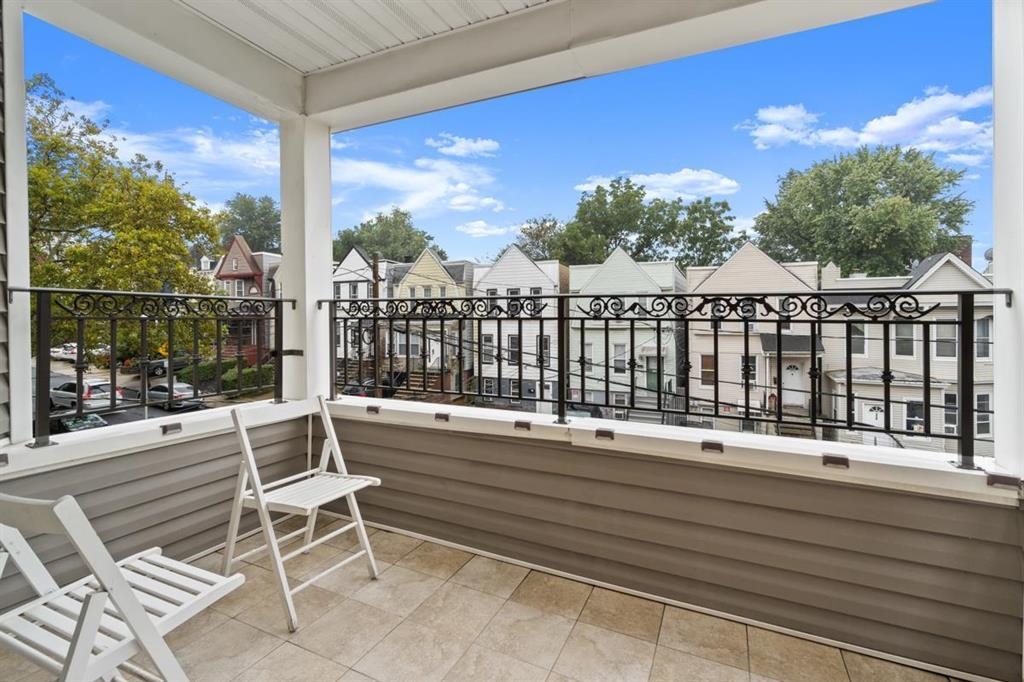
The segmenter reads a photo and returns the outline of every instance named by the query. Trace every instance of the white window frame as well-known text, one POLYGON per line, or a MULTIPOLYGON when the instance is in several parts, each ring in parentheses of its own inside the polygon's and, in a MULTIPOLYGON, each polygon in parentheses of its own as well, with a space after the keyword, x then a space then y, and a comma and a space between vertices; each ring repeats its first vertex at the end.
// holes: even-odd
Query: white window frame
POLYGON ((490 297, 494 297, 498 295, 498 289, 494 288, 491 288, 486 290, 486 296, 490 297))
POLYGON ((496 384, 496 378, 492 377, 482 377, 481 390, 482 394, 486 396, 492 396, 497 395, 496 384))
MULTIPOLYGON (((581 390, 577 388, 572 388, 569 392, 569 402, 580 402, 581 390)), ((550 397, 550 393, 546 391, 545 394, 550 397)))
POLYGON ((956 435, 958 431, 959 417, 958 395, 954 392, 946 392, 943 396, 943 417, 944 433, 948 435, 956 435))
POLYGON ((623 374, 627 373, 627 365, 626 352, 627 344, 623 343, 614 343, 612 346, 612 357, 613 373, 618 374, 623 374), (622 349, 621 353, 618 349, 622 349))
POLYGON ((509 387, 508 394, 511 399, 511 402, 515 403, 519 402, 520 387, 520 383, 518 379, 509 379, 509 387))
POLYGON ((588 404, 594 404, 594 391, 584 391, 583 396, 584 402, 588 404))
POLYGON ((238 271, 239 269, 239 260, 237 257, 233 257, 231 263, 232 267, 232 271, 238 271))
POLYGON ((520 296, 521 288, 508 288, 505 294, 509 297, 513 297, 520 296))
POLYGON ((860 338, 863 344, 863 352, 857 353, 852 351, 852 346, 850 350, 852 357, 869 357, 869 326, 867 322, 851 322, 851 343, 856 339, 860 338), (859 337, 852 331, 858 327, 861 329, 861 336, 859 337))
POLYGON ((615 406, 624 407, 628 406, 628 394, 624 392, 612 392, 612 404, 615 406))
POLYGON ((908 436, 915 438, 926 438, 927 434, 924 431, 924 424, 925 420, 924 409, 924 401, 919 399, 905 397, 903 400, 903 418, 905 431, 915 434, 920 433, 920 436, 916 435, 908 436), (914 423, 920 425, 921 429, 920 431, 915 430, 911 425, 911 420, 910 411, 911 405, 920 405, 921 413, 921 417, 917 418, 913 418, 914 423))
POLYGON ((481 363, 484 365, 491 365, 495 363, 495 336, 491 333, 485 333, 481 335, 481 352, 482 356, 481 363))
POLYGON ((354 283, 349 283, 349 299, 359 299, 358 283, 352 282, 354 283))
POLYGON ((235 297, 242 297, 246 295, 245 280, 241 279, 235 279, 235 297))
POLYGON ((982 413, 978 411, 982 409, 980 402, 983 396, 988 404, 984 409, 992 411, 992 394, 986 391, 975 393, 975 411, 974 415, 975 425, 975 436, 984 436, 990 438, 994 435, 994 415, 990 413, 982 413), (986 424, 986 431, 982 433, 982 425, 986 424))
POLYGON ((522 360, 522 350, 519 334, 507 334, 505 353, 506 357, 505 360, 508 365, 516 365, 522 360), (513 339, 515 340, 514 347, 513 346, 513 339))
POLYGON ((551 354, 550 350, 551 346, 551 336, 546 334, 542 336, 537 334, 536 338, 536 353, 535 353, 538 366, 551 367, 551 354), (542 355, 543 363, 541 361, 541 357, 542 355))
POLYGON ((594 369, 593 342, 586 342, 584 345, 584 373, 589 374, 593 373, 594 369))
POLYGON ((991 362, 993 357, 992 348, 992 339, 993 317, 991 316, 975 319, 975 358, 980 361, 987 362, 991 362), (984 336, 980 333, 981 329, 981 323, 985 323, 987 327, 987 332, 984 336), (982 355, 982 348, 984 348, 984 355, 982 355))
POLYGON ((439 297, 442 298, 446 298, 446 295, 447 291, 446 286, 441 285, 443 286, 439 286, 439 297))
POLYGON ((432 286, 428 285, 423 285, 423 298, 432 298, 433 293, 432 286))
POLYGON ((700 354, 700 365, 699 369, 700 375, 700 387, 713 387, 717 379, 716 373, 714 367, 714 358, 713 354, 700 354), (708 357, 711 361, 711 367, 707 369, 704 368, 704 359, 708 357), (705 381, 705 373, 710 373, 711 378, 710 382, 705 381))
POLYGON ((917 325, 911 323, 901 322, 896 322, 891 325, 891 347, 889 350, 891 357, 896 358, 917 359, 917 348, 918 344, 917 325), (912 354, 905 354, 897 353, 898 342, 909 338, 905 336, 897 336, 897 330, 902 326, 909 326, 912 333, 909 339, 912 344, 912 354))
POLYGON ((955 319, 942 319, 935 321, 932 325, 933 332, 931 336, 933 345, 932 354, 934 360, 942 362, 954 362, 957 360, 959 348, 959 330, 955 319), (948 344, 951 340, 953 344, 953 355, 939 355, 940 343, 948 344), (940 327, 952 327, 953 336, 940 336, 940 327))
POLYGON ((409 292, 408 297, 411 298, 416 298, 416 288, 414 285, 410 285, 409 288, 409 292))

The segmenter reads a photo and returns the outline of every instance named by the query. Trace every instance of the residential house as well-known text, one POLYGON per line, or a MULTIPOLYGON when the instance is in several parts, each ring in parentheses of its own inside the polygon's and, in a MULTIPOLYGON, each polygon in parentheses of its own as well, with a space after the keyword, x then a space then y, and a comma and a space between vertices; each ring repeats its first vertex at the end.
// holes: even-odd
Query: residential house
MULTIPOLYGON (((932 431, 956 436, 958 425, 958 363, 959 347, 957 295, 933 293, 991 288, 991 281, 955 254, 943 253, 922 260, 904 277, 868 277, 857 273, 843 278, 838 267, 831 262, 821 270, 822 290, 889 290, 914 296, 924 305, 937 307, 920 320, 930 322, 927 347, 922 324, 896 320, 855 326, 852 365, 853 418, 857 424, 885 429, 883 357, 888 351, 891 372, 889 421, 892 428, 923 432, 921 436, 891 436, 865 431, 840 431, 840 439, 873 444, 894 444, 921 449, 956 452, 955 440, 924 436, 926 399, 932 431), (927 353, 929 384, 926 397, 924 367, 927 353), (889 326, 889 348, 884 346, 884 323, 889 326)), ((993 389, 993 296, 975 295, 974 326, 974 407, 975 449, 977 455, 991 455, 993 451, 993 389)), ((825 374, 832 399, 831 417, 846 419, 848 383, 845 366, 845 339, 825 333, 825 374)))
MULTIPOLYGON (((807 416, 811 407, 812 330, 800 315, 777 325, 775 315, 768 321, 769 310, 757 305, 748 317, 733 314, 717 321, 709 310, 689 324, 688 355, 690 369, 687 394, 691 411, 699 414, 688 421, 692 425, 729 430, 765 431, 752 420, 742 420, 741 416, 759 417, 775 413, 777 401, 781 399, 783 412, 788 418, 807 416), (783 370, 779 381, 779 353, 783 370), (718 419, 710 415, 727 416, 718 419)), ((768 303, 776 308, 779 298, 776 293, 816 293, 818 274, 818 262, 779 263, 748 241, 720 266, 688 267, 686 274, 691 293, 700 295, 739 294, 769 295, 768 303)), ((822 358, 824 348, 820 339, 815 339, 817 357, 822 358)))
MULTIPOLYGON (((351 249, 340 262, 334 265, 332 276, 334 298, 351 300, 373 298, 373 258, 358 246, 351 249)), ((371 352, 368 339, 360 338, 359 331, 343 321, 338 321, 336 350, 338 358, 358 358, 361 352, 366 355, 371 352)), ((399 264, 385 259, 378 259, 378 270, 379 286, 378 293, 380 298, 390 297, 391 291, 387 285, 389 268, 399 264)), ((345 312, 342 307, 337 313, 345 312)))
POLYGON ((477 402, 481 404, 522 409, 526 411, 550 412, 551 402, 558 398, 557 364, 558 332, 556 320, 558 300, 552 296, 568 291, 570 269, 555 260, 533 261, 517 246, 509 245, 492 265, 474 266, 473 296, 494 297, 495 320, 480 321, 478 342, 480 353, 475 354, 477 366, 475 370, 481 395, 477 402))
MULTIPOLYGON (((213 277, 224 294, 234 297, 276 297, 282 293, 276 283, 276 275, 281 263, 281 254, 266 252, 252 252, 244 237, 240 235, 234 235, 226 248, 226 252, 213 272, 213 277)), ((239 323, 226 323, 225 342, 228 346, 236 346, 236 351, 244 354, 250 363, 254 362, 257 356, 265 354, 270 347, 272 329, 270 324, 243 322, 239 323)))
POLYGON ((571 300, 569 315, 573 318, 569 342, 570 368, 570 402, 583 406, 600 405, 607 416, 636 421, 666 422, 666 415, 657 412, 660 387, 662 407, 676 406, 680 377, 677 359, 682 339, 681 329, 672 322, 644 318, 642 311, 656 295, 686 293, 687 280, 673 261, 637 262, 619 246, 600 264, 570 266, 570 293, 578 295, 571 300), (598 320, 590 311, 591 297, 613 297, 607 300, 620 302, 625 312, 621 315, 605 314, 598 320))

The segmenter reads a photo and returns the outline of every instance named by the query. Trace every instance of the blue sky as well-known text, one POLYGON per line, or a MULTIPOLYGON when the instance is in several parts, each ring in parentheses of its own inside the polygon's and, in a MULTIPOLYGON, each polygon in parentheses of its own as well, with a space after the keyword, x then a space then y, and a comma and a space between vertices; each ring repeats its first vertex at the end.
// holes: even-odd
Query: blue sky
MULTIPOLYGON (((942 0, 926 6, 611 75, 551 87, 335 135, 333 139, 333 228, 343 229, 392 204, 407 208, 453 257, 490 257, 515 237, 515 228, 528 218, 548 214, 568 220, 583 189, 614 175, 633 176, 657 196, 689 198, 706 195, 729 201, 740 227, 747 226, 775 193, 778 176, 862 144, 897 143, 932 151, 943 165, 968 171, 961 189, 977 204, 966 230, 975 236, 976 266, 991 240, 991 6, 986 0, 942 0)), ((216 208, 237 191, 278 197, 277 127, 35 19, 26 18, 26 73, 49 72, 81 111, 108 120, 125 154, 138 151, 163 162, 200 200, 216 208)))

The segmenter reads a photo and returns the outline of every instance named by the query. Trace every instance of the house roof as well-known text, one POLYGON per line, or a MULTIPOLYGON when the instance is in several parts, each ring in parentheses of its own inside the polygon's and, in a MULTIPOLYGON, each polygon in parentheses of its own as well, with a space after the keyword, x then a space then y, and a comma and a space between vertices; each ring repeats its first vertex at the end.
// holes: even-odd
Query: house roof
MULTIPOLYGON (((250 272, 245 274, 262 274, 262 269, 259 263, 255 257, 244 237, 236 234, 232 236, 231 240, 228 244, 225 253, 214 272, 214 277, 219 279, 222 275, 222 269, 233 249, 235 249, 239 255, 246 263, 250 272)), ((224 276, 231 278, 236 276, 225 272, 224 276)))
MULTIPOLYGON (((782 279, 793 284, 797 290, 815 290, 783 264, 770 257, 756 245, 748 240, 722 264, 715 269, 690 290, 694 293, 729 293, 725 291, 719 291, 715 289, 715 281, 727 276, 727 272, 746 259, 753 259, 755 264, 781 274, 782 279)), ((758 285, 751 285, 752 289, 758 285)))
POLYGON ((958 269, 967 277, 980 287, 987 288, 991 284, 985 277, 955 254, 946 252, 947 253, 934 254, 922 260, 911 270, 909 279, 904 286, 905 290, 916 289, 934 273, 947 262, 958 269))
MULTIPOLYGON (((782 353, 811 353, 811 339, 810 335, 789 334, 782 334, 782 353)), ((778 345, 778 335, 773 333, 759 333, 763 353, 775 353, 778 345)), ((819 336, 816 340, 816 350, 823 353, 824 347, 821 339, 819 336)))
MULTIPOLYGON (((852 383, 882 384, 883 369, 876 367, 861 367, 852 369, 852 383)), ((924 385, 924 376, 916 373, 894 370, 890 370, 892 377, 892 383, 903 384, 913 384, 924 385)), ((846 370, 826 371, 827 376, 836 383, 846 383, 846 370)), ((946 381, 933 378, 930 383, 936 387, 949 385, 946 381)))

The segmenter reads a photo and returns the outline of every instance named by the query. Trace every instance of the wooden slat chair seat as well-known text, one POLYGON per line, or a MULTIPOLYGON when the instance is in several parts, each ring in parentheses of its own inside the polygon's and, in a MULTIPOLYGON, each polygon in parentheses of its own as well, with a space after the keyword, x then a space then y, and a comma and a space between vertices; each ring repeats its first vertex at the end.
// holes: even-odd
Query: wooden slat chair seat
POLYGON ((318 411, 326 436, 318 466, 289 477, 266 483, 262 482, 244 420, 242 408, 234 408, 232 416, 241 451, 241 460, 222 567, 223 574, 228 575, 238 561, 268 550, 286 617, 288 629, 293 632, 298 628, 298 619, 292 596, 325 576, 365 556, 370 577, 376 579, 378 571, 355 497, 357 491, 380 484, 380 478, 348 474, 342 455, 339 442, 323 396, 318 396, 318 411), (289 583, 284 566, 285 562, 352 529, 356 531, 361 549, 293 587, 289 583), (346 500, 352 522, 313 540, 315 525, 320 506, 339 500, 346 500), (265 544, 239 555, 235 554, 241 515, 244 508, 256 509, 265 544), (286 513, 307 517, 304 527, 278 537, 270 513, 286 513), (303 544, 286 554, 281 555, 281 546, 304 534, 303 544), (328 471, 333 461, 336 472, 328 471))
POLYGON ((65 680, 83 681, 116 679, 119 667, 147 680, 162 679, 128 662, 140 652, 148 653, 163 680, 186 680, 186 676, 162 637, 244 583, 244 575, 238 574, 226 577, 163 556, 160 548, 151 548, 115 563, 73 498, 67 497, 51 502, 0 495, 0 520, 20 526, 0 525, 0 572, 9 557, 40 596, 0 615, 0 644, 65 680), (55 532, 62 527, 92 574, 60 588, 20 533, 19 526, 29 532, 55 532), (31 516, 41 517, 49 511, 60 524, 46 522, 32 523, 31 516))

